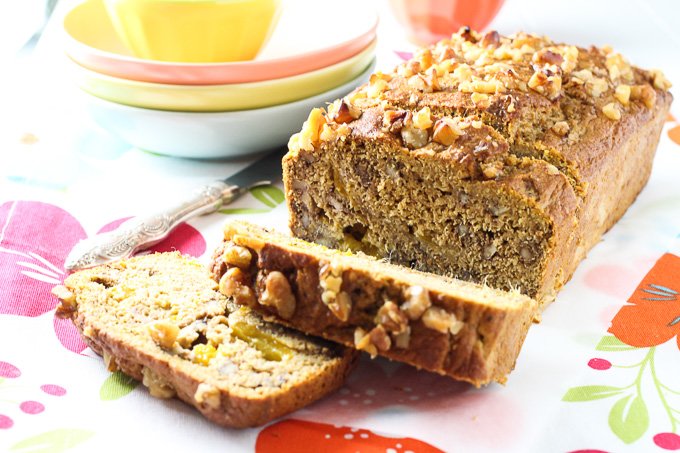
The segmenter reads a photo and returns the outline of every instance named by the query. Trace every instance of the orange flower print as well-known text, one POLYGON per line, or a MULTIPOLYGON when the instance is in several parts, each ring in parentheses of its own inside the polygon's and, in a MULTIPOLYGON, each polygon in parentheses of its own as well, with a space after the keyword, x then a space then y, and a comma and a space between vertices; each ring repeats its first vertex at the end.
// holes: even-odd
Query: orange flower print
POLYGON ((628 300, 629 304, 622 307, 613 319, 609 332, 613 334, 621 341, 631 346, 638 347, 650 347, 659 345, 676 337, 677 345, 680 350, 680 257, 667 253, 662 256, 640 283, 634 293, 628 300))

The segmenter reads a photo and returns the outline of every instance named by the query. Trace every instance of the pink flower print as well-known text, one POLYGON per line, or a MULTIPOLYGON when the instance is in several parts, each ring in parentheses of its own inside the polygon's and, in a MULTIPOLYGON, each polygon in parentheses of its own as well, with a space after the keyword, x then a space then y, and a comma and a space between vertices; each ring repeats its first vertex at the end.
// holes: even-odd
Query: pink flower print
POLYGON ((10 201, 0 206, 0 279, 3 283, 0 287, 0 314, 8 314, 32 317, 39 316, 55 308, 57 301, 50 293, 51 288, 61 282, 65 275, 63 268, 65 257, 76 243, 87 236, 79 222, 65 210, 50 204, 33 201, 10 201))

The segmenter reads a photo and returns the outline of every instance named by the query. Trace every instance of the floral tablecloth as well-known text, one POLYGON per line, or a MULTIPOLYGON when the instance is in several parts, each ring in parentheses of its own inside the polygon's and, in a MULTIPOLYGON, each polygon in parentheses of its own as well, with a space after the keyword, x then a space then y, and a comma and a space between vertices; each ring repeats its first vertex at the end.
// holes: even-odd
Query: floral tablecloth
MULTIPOLYGON (((108 374, 99 358, 87 348, 69 322, 54 318, 55 300, 49 290, 64 279, 63 261, 70 248, 80 239, 114 227, 124 219, 177 198, 205 182, 230 175, 253 161, 190 161, 159 156, 132 149, 96 128, 84 115, 79 94, 59 71, 58 19, 70 2, 62 3, 34 55, 5 72, 0 139, 0 450, 22 452, 106 451, 148 451, 367 452, 504 451, 608 452, 680 450, 680 122, 670 115, 662 135, 651 180, 630 210, 591 252, 538 325, 533 326, 507 386, 493 385, 481 390, 399 364, 365 358, 338 393, 261 429, 229 430, 212 425, 183 403, 153 399, 143 387, 120 373, 108 374)), ((642 66, 662 67, 670 79, 680 86, 680 8, 673 1, 648 3, 579 1, 557 4, 528 0, 508 0, 493 25, 504 33, 520 29, 549 34, 556 39, 585 45, 609 43, 642 66)), ((220 212, 185 223, 154 250, 177 249, 206 261, 226 219, 239 217, 284 230, 287 223, 281 183, 254 191, 220 212)), ((380 29, 379 66, 387 69, 412 50, 383 2, 376 3, 384 12, 380 29)))

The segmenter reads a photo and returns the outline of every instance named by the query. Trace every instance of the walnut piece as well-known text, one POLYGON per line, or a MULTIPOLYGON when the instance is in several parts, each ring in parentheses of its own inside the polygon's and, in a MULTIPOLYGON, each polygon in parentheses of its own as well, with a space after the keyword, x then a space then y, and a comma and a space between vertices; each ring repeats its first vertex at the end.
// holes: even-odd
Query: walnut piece
POLYGON ((344 322, 348 321, 351 311, 352 307, 352 303, 350 295, 346 292, 342 291, 336 294, 336 296, 334 300, 327 305, 330 311, 340 320, 344 322))
POLYGON ((171 384, 147 367, 143 367, 142 372, 143 378, 142 383, 148 388, 151 395, 158 398, 166 399, 174 397, 176 393, 174 388, 171 384))
POLYGON ((634 100, 640 100, 644 103, 647 108, 652 109, 656 102, 656 92, 651 86, 647 85, 636 85, 631 87, 630 98, 634 100))
POLYGON ((296 307, 296 300, 291 288, 290 284, 284 274, 278 271, 273 271, 268 273, 265 279, 265 291, 261 294, 260 303, 263 305, 275 307, 279 316, 285 319, 290 319, 294 314, 296 307))
POLYGON ((228 297, 232 297, 237 304, 241 305, 252 306, 256 306, 256 299, 253 290, 246 283, 247 277, 240 268, 235 267, 227 270, 223 276, 220 279, 218 288, 221 293, 228 297))
POLYGON ((156 344, 165 349, 171 349, 174 345, 180 331, 179 327, 173 322, 166 320, 158 320, 151 323, 147 324, 147 331, 156 344))
POLYGON ((411 286, 405 291, 405 295, 408 300, 402 304, 400 308, 410 320, 415 320, 419 319, 423 314, 431 305, 430 295, 428 290, 421 286, 411 286))
POLYGON ((631 87, 628 85, 622 84, 617 86, 615 90, 614 97, 623 105, 628 105, 630 99, 631 91, 631 87))
POLYGON ((435 121, 434 126, 432 140, 446 146, 450 146, 455 142, 457 138, 465 134, 465 131, 460 126, 460 124, 451 118, 445 117, 435 121))
POLYGON ((621 112, 618 107, 616 103, 607 103, 602 109, 602 110, 606 117, 612 120, 616 121, 620 120, 621 116, 621 112))
POLYGON ((371 355, 371 357, 375 357, 377 354, 377 350, 376 346, 371 343, 371 339, 369 334, 361 327, 357 327, 354 332, 354 342, 356 350, 361 350, 365 351, 371 355))
POLYGON ((59 318, 65 319, 66 318, 71 318, 77 310, 77 303, 75 295, 63 285, 59 285, 52 288, 51 293, 60 300, 60 304, 57 306, 55 315, 59 318))
POLYGON ((362 115, 360 110, 344 100, 341 100, 337 108, 330 116, 331 120, 337 123, 348 123, 358 118, 362 115))
POLYGON ((236 245, 231 245, 226 247, 224 251, 223 258, 224 262, 231 266, 235 266, 242 269, 248 269, 250 265, 252 258, 252 254, 247 248, 236 245))
POLYGON ((429 138, 428 130, 424 129, 419 129, 409 125, 402 128, 400 134, 403 141, 409 148, 414 149, 421 148, 428 144, 429 138))
POLYGON ((431 116, 431 112, 429 107, 424 107, 413 114, 412 123, 413 121, 413 126, 417 128, 422 130, 429 129, 433 124, 431 116))
POLYGON ((442 308, 433 306, 426 310, 421 319, 424 325, 429 328, 437 331, 441 333, 445 333, 449 332, 455 335, 461 330, 465 323, 457 320, 455 314, 448 312, 442 308))
POLYGON ((374 322, 378 325, 383 327, 387 331, 391 333, 398 334, 404 332, 408 325, 408 319, 406 316, 394 302, 390 301, 386 301, 380 308, 377 313, 374 322))
POLYGON ((198 404, 204 405, 211 409, 215 410, 220 408, 221 404, 220 392, 216 387, 210 384, 204 382, 199 384, 195 393, 194 398, 198 404))
POLYGON ((559 121, 554 124, 551 129, 555 133, 560 136, 565 136, 569 132, 570 128, 569 124, 565 121, 559 121))

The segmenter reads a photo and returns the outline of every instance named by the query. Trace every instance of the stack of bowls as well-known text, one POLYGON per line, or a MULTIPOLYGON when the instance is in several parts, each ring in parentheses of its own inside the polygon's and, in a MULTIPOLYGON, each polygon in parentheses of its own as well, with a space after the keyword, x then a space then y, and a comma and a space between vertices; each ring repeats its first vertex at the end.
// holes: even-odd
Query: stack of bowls
MULTIPOLYGON (((250 25, 240 12, 241 25, 222 24, 230 33, 224 36, 211 35, 209 41, 197 42, 176 29, 188 13, 220 16, 214 12, 197 13, 197 5, 238 5, 245 2, 146 0, 87 0, 68 12, 64 21, 66 50, 77 83, 87 94, 87 108, 97 123, 135 147, 158 153, 184 157, 205 158, 228 157, 260 152, 285 144, 289 136, 301 126, 310 109, 343 96, 368 79, 375 65, 377 13, 369 10, 358 0, 329 3, 312 0, 285 0, 277 26, 277 12, 273 10, 270 27, 260 35, 266 43, 254 59, 235 61, 191 61, 212 59, 241 57, 245 54, 258 52, 247 46, 249 39, 237 34, 239 30, 262 24, 261 11, 250 25), (135 11, 136 17, 156 17, 154 28, 141 30, 139 24, 120 24, 111 12, 111 2, 125 5, 125 1, 136 7, 161 7, 165 4, 181 5, 192 10, 135 11), (164 48, 153 48, 154 43, 164 43, 164 48)), ((276 8, 280 0, 247 0, 254 5, 270 3, 276 8)))

